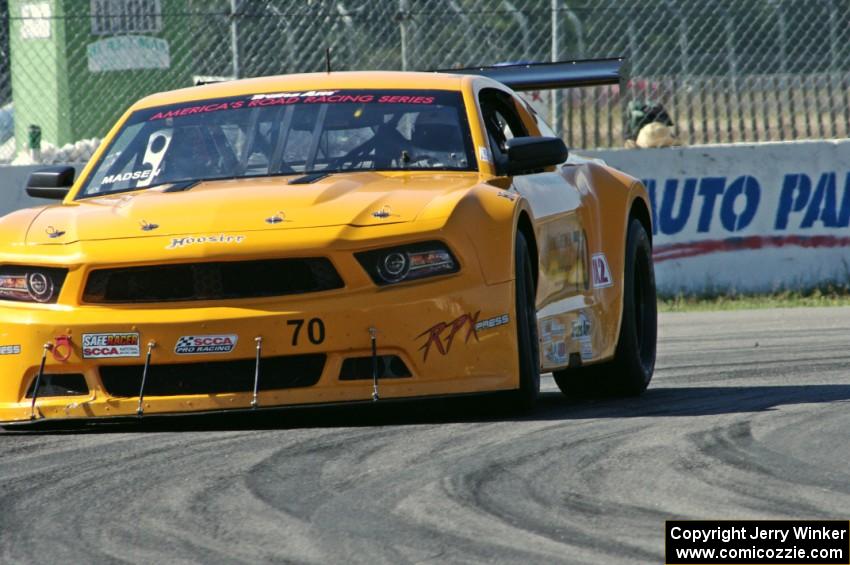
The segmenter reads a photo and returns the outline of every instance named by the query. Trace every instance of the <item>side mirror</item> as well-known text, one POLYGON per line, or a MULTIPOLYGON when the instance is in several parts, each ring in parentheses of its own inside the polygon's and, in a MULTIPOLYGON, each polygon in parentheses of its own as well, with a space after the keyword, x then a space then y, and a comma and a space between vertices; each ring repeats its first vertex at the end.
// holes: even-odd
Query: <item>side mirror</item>
POLYGON ((58 199, 60 200, 65 198, 73 184, 75 175, 75 168, 70 166, 54 166, 32 172, 29 178, 26 187, 26 192, 29 196, 37 198, 58 199))
POLYGON ((568 151, 563 139, 556 137, 518 137, 507 140, 507 174, 512 175, 527 173, 563 163, 568 158, 568 151))

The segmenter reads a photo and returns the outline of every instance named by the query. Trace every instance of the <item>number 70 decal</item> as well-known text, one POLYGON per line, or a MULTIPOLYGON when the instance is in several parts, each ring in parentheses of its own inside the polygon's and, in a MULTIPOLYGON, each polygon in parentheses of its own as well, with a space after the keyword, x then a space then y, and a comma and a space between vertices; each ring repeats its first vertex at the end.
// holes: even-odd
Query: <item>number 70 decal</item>
POLYGON ((603 288, 613 286, 613 281, 607 259, 604 253, 597 253, 592 256, 591 261, 593 288, 603 288))
MULTIPOLYGON (((306 322, 306 333, 308 339, 313 345, 318 345, 324 342, 325 338, 325 329, 324 322, 318 318, 312 318, 306 322)), ((298 346, 302 332, 302 328, 305 324, 305 319, 287 320, 287 325, 293 328, 291 343, 294 346, 298 346)))

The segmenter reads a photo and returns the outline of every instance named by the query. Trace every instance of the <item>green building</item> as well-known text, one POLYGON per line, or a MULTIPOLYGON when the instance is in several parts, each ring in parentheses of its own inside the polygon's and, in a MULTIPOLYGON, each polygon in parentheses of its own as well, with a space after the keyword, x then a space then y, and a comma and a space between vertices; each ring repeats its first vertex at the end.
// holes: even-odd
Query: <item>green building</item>
POLYGON ((43 140, 58 146, 92 137, 103 137, 114 122, 132 102, 146 94, 191 85, 192 77, 189 61, 191 42, 180 18, 167 15, 185 13, 187 0, 9 0, 10 27, 9 32, 13 102, 15 110, 15 132, 18 150, 26 148, 30 124, 41 127, 43 140))

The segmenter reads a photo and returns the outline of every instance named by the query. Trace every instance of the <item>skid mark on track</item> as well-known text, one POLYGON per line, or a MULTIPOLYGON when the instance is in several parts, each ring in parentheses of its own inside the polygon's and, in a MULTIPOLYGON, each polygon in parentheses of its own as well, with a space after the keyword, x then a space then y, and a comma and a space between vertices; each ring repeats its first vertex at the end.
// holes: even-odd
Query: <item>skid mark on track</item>
POLYGON ((308 416, 241 422, 224 418, 209 424, 41 434, 0 434, 0 562, 158 562, 253 563, 259 561, 398 563, 629 563, 662 561, 664 519, 844 517, 850 504, 850 446, 845 438, 850 421, 850 359, 847 344, 849 308, 663 316, 657 378, 646 396, 635 399, 563 399, 547 376, 539 410, 520 418, 475 416, 475 400, 437 417, 428 409, 317 411, 308 416))

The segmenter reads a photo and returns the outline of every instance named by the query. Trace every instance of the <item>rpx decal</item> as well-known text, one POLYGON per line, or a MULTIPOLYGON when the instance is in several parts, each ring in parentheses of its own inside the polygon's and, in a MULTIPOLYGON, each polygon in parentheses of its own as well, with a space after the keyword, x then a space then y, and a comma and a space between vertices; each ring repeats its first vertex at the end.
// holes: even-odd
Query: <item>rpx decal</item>
POLYGON ((213 243, 214 244, 237 244, 241 243, 245 240, 245 236, 241 235, 233 235, 217 234, 219 235, 198 236, 176 237, 172 238, 171 242, 165 249, 173 249, 192 245, 213 243))
POLYGON ((603 288, 613 286, 613 281, 605 253, 599 253, 593 255, 591 259, 593 286, 595 288, 603 288))
POLYGON ((138 357, 140 354, 140 342, 139 333, 102 333, 98 334, 82 334, 82 348, 83 358, 105 358, 138 357))
POLYGON ((21 353, 21 345, 4 345, 0 347, 0 355, 17 355, 21 353))
POLYGON ((213 335, 183 336, 179 338, 175 346, 175 353, 179 355, 229 353, 233 351, 238 341, 238 336, 233 334, 227 335, 213 335))
POLYGON ((467 343, 471 337, 475 337, 478 342, 477 327, 480 311, 473 314, 468 313, 464 314, 449 322, 440 322, 418 335, 417 339, 425 337, 426 341, 419 349, 423 354, 423 361, 427 360, 427 358, 432 346, 442 355, 447 356, 458 333, 465 329, 464 343, 467 343))

